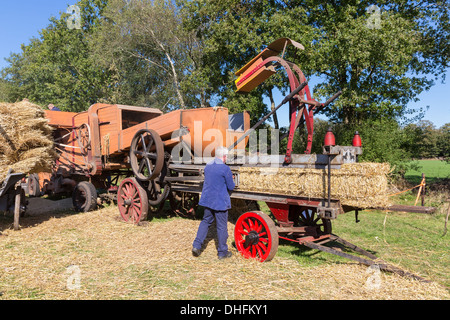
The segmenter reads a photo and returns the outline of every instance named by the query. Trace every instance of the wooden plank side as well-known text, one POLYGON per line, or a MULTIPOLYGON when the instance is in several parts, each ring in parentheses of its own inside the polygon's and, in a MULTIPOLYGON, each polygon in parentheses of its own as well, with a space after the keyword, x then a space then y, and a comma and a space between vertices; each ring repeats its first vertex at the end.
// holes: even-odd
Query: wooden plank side
POLYGON ((184 136, 183 139, 191 148, 195 156, 202 156, 209 157, 214 155, 214 151, 217 146, 225 146, 226 144, 228 124, 228 109, 221 107, 215 107, 213 108, 207 108, 183 110, 182 117, 182 125, 189 129, 189 135, 184 136))
POLYGON ((118 120, 118 116, 120 112, 119 108, 115 106, 111 106, 100 108, 97 113, 99 120, 99 127, 101 151, 102 155, 111 154, 111 149, 112 137, 116 137, 118 132, 121 128, 120 122, 118 120))
POLYGON ((110 154, 118 153, 129 150, 134 135, 141 129, 153 129, 160 135, 163 141, 168 141, 167 146, 169 149, 176 144, 171 135, 180 128, 180 123, 189 129, 190 134, 184 136, 183 140, 191 145, 192 150, 196 146, 200 154, 208 153, 213 155, 215 147, 221 145, 225 146, 228 135, 228 109, 219 107, 208 108, 181 110, 176 110, 132 127, 119 131, 116 136, 111 136, 109 142, 109 148, 110 154))
POLYGON ((89 116, 88 112, 83 112, 76 114, 73 118, 73 123, 74 127, 78 127, 85 123, 88 124, 89 124, 89 116))
MULTIPOLYGON (((63 151, 59 159, 62 163, 65 163, 72 166, 71 162, 73 162, 79 165, 84 165, 85 162, 81 153, 81 149, 77 148, 72 148, 67 147, 60 149, 63 151)), ((72 135, 71 135, 67 142, 68 147, 69 146, 73 146, 78 147, 78 143, 76 139, 72 139, 72 135)))
POLYGON ((142 123, 120 131, 110 137, 110 154, 120 152, 123 150, 128 150, 131 145, 132 140, 134 136, 139 130, 144 129, 152 129, 156 131, 161 137, 164 140, 170 139, 172 133, 180 128, 180 110, 177 110, 157 117, 148 121, 142 123))
POLYGON ((45 110, 45 118, 49 120, 48 121, 49 125, 55 127, 72 127, 72 118, 78 114, 73 112, 55 111, 45 110))
POLYGON ((436 211, 436 207, 428 207, 405 205, 393 205, 387 208, 377 208, 375 209, 381 210, 394 211, 399 212, 418 213, 431 214, 435 212, 436 211))

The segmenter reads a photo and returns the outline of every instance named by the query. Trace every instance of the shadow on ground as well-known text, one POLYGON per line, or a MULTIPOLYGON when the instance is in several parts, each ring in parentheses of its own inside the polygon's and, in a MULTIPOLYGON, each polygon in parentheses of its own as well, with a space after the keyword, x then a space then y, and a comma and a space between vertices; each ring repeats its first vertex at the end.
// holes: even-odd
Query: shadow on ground
MULTIPOLYGON (((32 227, 40 224, 52 218, 61 218, 70 214, 75 214, 71 198, 59 200, 51 200, 43 198, 27 198, 28 203, 26 212, 19 220, 20 229, 32 227)), ((13 215, 9 213, 5 214, 1 213, 0 216, 0 233, 5 230, 9 229, 13 229, 13 215)))

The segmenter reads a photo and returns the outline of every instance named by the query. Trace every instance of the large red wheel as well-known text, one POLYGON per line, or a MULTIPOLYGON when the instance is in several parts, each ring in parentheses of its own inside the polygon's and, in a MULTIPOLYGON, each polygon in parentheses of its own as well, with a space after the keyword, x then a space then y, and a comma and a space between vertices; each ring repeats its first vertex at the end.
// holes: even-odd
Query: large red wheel
POLYGON ((236 223, 234 233, 235 243, 238 251, 246 258, 251 258, 263 261, 268 261, 274 258, 277 251, 279 242, 278 233, 274 222, 269 216, 262 212, 258 211, 254 211, 245 213, 239 217, 236 223))
POLYGON ((147 219, 148 209, 148 199, 146 191, 142 188, 138 181, 134 178, 125 178, 121 183, 118 190, 117 199, 118 206, 121 217, 127 222, 131 222, 136 224, 143 220, 147 219))

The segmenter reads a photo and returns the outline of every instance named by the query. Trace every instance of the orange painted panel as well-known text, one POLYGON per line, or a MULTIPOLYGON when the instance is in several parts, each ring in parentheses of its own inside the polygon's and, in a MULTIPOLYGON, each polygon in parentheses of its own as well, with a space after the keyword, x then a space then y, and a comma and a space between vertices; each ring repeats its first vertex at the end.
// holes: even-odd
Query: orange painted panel
POLYGON ((245 71, 243 72, 235 82, 238 92, 249 92, 255 88, 267 79, 276 72, 273 66, 265 67, 260 65, 264 62, 263 57, 259 57, 258 59, 254 60, 250 66, 246 67, 245 71))
MULTIPOLYGON (((182 110, 178 110, 162 115, 158 110, 124 106, 100 104, 92 105, 88 112, 73 113, 50 111, 46 114, 51 124, 61 128, 61 135, 71 132, 72 126, 78 127, 87 122, 91 128, 91 148, 88 156, 83 157, 78 148, 78 144, 73 134, 68 135, 64 140, 59 142, 69 147, 60 146, 64 153, 59 160, 60 164, 69 168, 73 167, 72 162, 82 167, 95 156, 119 154, 129 150, 133 138, 137 131, 144 129, 153 129, 160 135, 165 144, 166 150, 169 151, 178 144, 181 139, 189 145, 196 156, 213 156, 216 146, 228 146, 243 134, 243 132, 228 131, 228 109, 221 107, 182 110), (187 128, 189 132, 181 138, 173 133, 178 131, 181 126, 187 128), (133 124, 149 117, 150 120, 135 125, 133 124)), ((250 128, 250 118, 247 111, 244 115, 244 132, 250 128)), ((248 138, 236 147, 244 150, 248 138)), ((75 169, 80 172, 80 167, 75 169)))
POLYGON ((140 124, 131 127, 120 131, 118 134, 118 142, 119 146, 115 150, 111 149, 112 153, 119 151, 119 149, 128 149, 131 145, 132 140, 137 131, 144 129, 153 129, 160 135, 163 140, 170 139, 172 132, 180 128, 180 109, 160 116, 140 124))
POLYGON ((266 48, 251 60, 244 66, 235 73, 235 75, 239 77, 240 76, 250 71, 248 70, 255 66, 262 62, 263 62, 263 60, 271 56, 275 56, 279 53, 268 48, 266 48))
POLYGON ((214 156, 214 151, 217 146, 226 146, 228 123, 228 109, 221 107, 215 107, 213 108, 207 108, 183 110, 182 117, 182 125, 189 128, 189 134, 184 136, 183 139, 191 148, 195 156, 206 156, 204 157, 214 156))
POLYGON ((73 118, 74 127, 78 127, 85 123, 89 124, 89 116, 87 110, 86 112, 82 112, 75 115, 73 118))
POLYGON ((45 116, 48 120, 49 125, 55 127, 72 127, 72 118, 78 114, 73 112, 55 111, 45 110, 45 116))

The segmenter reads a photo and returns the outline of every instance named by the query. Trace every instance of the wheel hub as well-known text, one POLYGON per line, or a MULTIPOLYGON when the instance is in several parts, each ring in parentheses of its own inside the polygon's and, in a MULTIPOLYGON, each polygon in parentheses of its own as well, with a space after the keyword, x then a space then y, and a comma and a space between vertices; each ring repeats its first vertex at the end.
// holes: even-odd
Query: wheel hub
POLYGON ((259 241, 259 236, 257 232, 255 231, 250 231, 248 235, 246 235, 245 240, 245 246, 247 247, 251 245, 256 245, 259 241))

